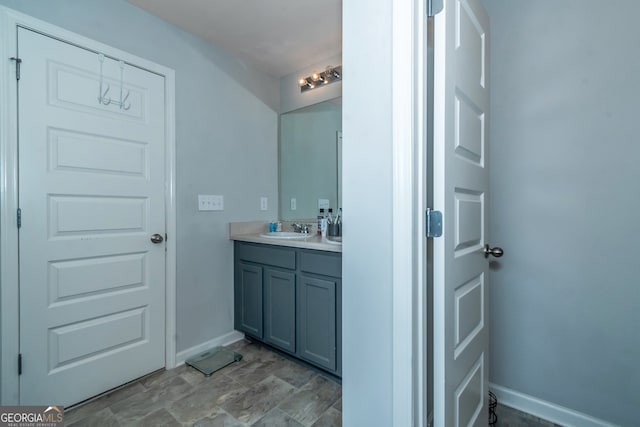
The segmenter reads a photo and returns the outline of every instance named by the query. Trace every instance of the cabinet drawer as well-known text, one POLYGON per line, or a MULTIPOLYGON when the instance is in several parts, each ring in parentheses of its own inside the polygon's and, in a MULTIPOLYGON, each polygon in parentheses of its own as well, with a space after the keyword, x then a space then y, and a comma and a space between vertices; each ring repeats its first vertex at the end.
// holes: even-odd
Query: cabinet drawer
POLYGON ((246 243, 236 243, 236 254, 238 259, 241 260, 279 267, 289 269, 295 269, 296 259, 295 250, 291 249, 264 245, 254 245, 246 243))
POLYGON ((337 255, 313 251, 301 251, 299 254, 299 263, 300 271, 322 275, 336 277, 341 277, 342 268, 341 267, 341 255, 337 255))

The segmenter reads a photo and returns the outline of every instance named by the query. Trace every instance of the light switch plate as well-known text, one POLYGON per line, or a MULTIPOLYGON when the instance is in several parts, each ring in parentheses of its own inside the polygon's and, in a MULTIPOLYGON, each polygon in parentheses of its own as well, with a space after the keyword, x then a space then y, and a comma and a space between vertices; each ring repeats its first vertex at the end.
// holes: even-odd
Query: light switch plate
POLYGON ((263 211, 267 211, 268 209, 268 198, 266 197, 261 197, 260 200, 260 210, 263 211))
POLYGON ((224 211, 224 200, 222 195, 198 195, 198 211, 224 211))
POLYGON ((329 201, 328 199, 318 199, 318 209, 329 209, 330 206, 329 201))
POLYGON ((290 201, 290 209, 291 211, 295 211, 297 208, 297 199, 295 198, 291 198, 290 201))

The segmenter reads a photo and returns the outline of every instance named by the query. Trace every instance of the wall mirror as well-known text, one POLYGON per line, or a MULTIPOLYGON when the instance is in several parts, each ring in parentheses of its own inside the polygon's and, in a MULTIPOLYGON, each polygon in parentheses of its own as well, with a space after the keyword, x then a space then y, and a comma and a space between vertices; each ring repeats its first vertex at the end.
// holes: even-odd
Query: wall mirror
POLYGON ((329 205, 336 214, 341 203, 342 98, 337 98, 285 113, 280 116, 280 137, 279 154, 280 216, 282 220, 312 219, 317 217, 319 210, 319 200, 328 200, 329 205))

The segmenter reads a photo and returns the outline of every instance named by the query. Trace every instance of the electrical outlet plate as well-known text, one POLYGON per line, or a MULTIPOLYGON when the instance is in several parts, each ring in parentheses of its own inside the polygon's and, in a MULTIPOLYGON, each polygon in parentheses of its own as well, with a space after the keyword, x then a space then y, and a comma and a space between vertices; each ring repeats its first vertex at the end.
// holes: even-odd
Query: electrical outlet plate
POLYGON ((318 209, 325 209, 325 210, 329 209, 330 206, 329 201, 328 199, 318 199, 318 209))
POLYGON ((290 209, 291 211, 295 211, 297 208, 297 199, 295 198, 291 198, 290 201, 290 209))
POLYGON ((261 197, 260 200, 260 210, 263 211, 267 211, 268 209, 268 198, 266 197, 261 197))
POLYGON ((222 195, 198 195, 198 211, 224 211, 224 200, 222 195))

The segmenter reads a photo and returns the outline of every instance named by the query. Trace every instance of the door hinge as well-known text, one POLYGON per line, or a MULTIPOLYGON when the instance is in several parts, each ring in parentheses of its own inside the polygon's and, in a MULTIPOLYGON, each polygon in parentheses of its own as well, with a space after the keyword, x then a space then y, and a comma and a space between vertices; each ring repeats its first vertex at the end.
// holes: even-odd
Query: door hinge
POLYGON ((442 236, 442 212, 434 210, 428 208, 426 212, 426 221, 425 225, 427 238, 434 238, 442 236))
POLYGON ((427 16, 429 17, 433 17, 437 14, 442 11, 443 7, 443 0, 426 0, 427 2, 426 9, 427 7, 427 16))
POLYGON ((18 356, 18 375, 22 375, 22 356, 20 353, 18 356))
POLYGON ((15 61, 16 65, 16 80, 20 81, 20 72, 22 60, 20 58, 16 57, 11 57, 10 60, 15 61))
POLYGON ((21 228, 22 222, 22 215, 21 210, 19 207, 17 210, 17 227, 18 229, 21 228))

